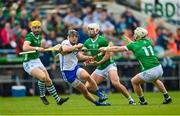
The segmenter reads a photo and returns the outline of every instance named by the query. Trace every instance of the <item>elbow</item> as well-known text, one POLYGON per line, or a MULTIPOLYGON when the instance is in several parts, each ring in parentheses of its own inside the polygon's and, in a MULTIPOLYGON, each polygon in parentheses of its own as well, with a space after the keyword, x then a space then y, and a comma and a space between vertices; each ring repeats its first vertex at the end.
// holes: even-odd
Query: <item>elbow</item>
POLYGON ((23 48, 23 51, 25 51, 25 47, 23 46, 22 50, 23 48))
POLYGON ((24 44, 22 49, 24 50, 22 51, 27 51, 27 48, 24 44))

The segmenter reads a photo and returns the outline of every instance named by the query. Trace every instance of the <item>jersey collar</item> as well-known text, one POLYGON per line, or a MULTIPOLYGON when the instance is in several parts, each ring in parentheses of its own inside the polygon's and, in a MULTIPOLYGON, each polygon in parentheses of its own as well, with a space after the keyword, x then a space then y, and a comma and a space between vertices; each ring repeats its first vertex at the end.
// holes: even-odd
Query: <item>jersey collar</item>
POLYGON ((96 42, 99 36, 98 34, 95 40, 94 41, 91 37, 91 40, 94 44, 96 42))
POLYGON ((37 39, 39 39, 39 35, 36 37, 33 32, 30 33, 37 39))

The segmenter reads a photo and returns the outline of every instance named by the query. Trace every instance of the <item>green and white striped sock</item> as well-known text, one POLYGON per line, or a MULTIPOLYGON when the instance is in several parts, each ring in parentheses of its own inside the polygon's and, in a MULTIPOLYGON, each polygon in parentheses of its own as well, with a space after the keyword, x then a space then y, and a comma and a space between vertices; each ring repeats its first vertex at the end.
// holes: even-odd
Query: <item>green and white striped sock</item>
POLYGON ((57 103, 58 102, 60 101, 60 97, 59 97, 53 84, 49 86, 47 86, 47 89, 51 96, 53 96, 57 103))
POLYGON ((46 88, 45 90, 45 85, 44 81, 42 81, 38 80, 38 85, 40 93, 40 97, 44 97, 45 96, 45 92, 46 88))

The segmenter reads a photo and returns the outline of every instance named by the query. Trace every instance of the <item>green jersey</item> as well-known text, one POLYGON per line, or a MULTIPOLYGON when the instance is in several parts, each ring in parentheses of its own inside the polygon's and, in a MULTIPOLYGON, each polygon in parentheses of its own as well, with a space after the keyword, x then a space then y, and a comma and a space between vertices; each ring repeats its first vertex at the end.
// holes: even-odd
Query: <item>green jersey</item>
MULTIPOLYGON (((30 42, 30 46, 36 47, 40 47, 41 46, 41 42, 42 38, 39 34, 36 38, 35 36, 32 32, 30 33, 25 37, 25 41, 26 41, 30 42)), ((23 61, 26 62, 32 59, 35 59, 39 57, 39 52, 34 52, 36 53, 31 53, 23 55, 23 61)))
POLYGON ((160 64, 156 55, 155 54, 153 45, 150 39, 146 38, 148 39, 141 39, 131 43, 126 46, 128 50, 131 50, 132 51, 139 62, 141 66, 141 70, 144 71, 157 66, 160 65, 160 64))
MULTIPOLYGON (((109 42, 102 36, 98 35, 97 39, 95 41, 91 38, 89 38, 85 41, 84 46, 85 47, 88 49, 98 49, 101 47, 105 47, 109 45, 109 42)), ((109 59, 101 64, 100 64, 96 67, 101 70, 105 69, 108 65, 114 63, 114 60, 111 58, 109 59)), ((97 61, 103 60, 101 59, 105 56, 103 55, 97 57, 96 56, 95 61, 99 62, 97 61)), ((98 54, 100 52, 98 50, 96 51, 91 51, 91 55, 94 56, 98 54)))

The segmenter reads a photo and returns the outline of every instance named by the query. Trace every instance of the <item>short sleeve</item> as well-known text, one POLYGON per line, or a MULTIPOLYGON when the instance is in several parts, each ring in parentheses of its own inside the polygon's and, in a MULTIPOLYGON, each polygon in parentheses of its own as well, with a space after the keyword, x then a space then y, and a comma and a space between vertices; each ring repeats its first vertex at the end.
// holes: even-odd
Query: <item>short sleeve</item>
POLYGON ((28 34, 25 38, 25 41, 27 41, 31 43, 32 41, 32 37, 29 35, 28 34))
POLYGON ((133 51, 134 46, 134 42, 127 44, 126 47, 127 49, 133 51))

